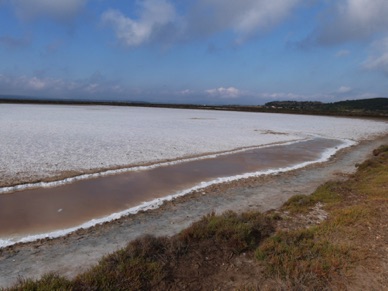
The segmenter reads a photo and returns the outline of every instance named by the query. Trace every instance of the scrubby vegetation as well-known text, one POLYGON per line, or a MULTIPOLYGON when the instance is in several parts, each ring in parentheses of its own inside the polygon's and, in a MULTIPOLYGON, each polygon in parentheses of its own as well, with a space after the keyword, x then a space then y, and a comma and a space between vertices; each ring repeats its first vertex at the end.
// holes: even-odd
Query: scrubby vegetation
POLYGON ((276 110, 280 112, 300 113, 319 114, 338 115, 361 116, 388 116, 388 98, 373 98, 371 99, 350 100, 328 103, 305 101, 275 101, 266 103, 265 106, 268 110, 276 110))
POLYGON ((231 289, 250 290, 262 289, 267 290, 313 290, 336 289, 381 290, 388 285, 386 276, 388 256, 386 246, 388 238, 388 146, 383 146, 374 151, 374 157, 358 166, 358 172, 345 181, 326 183, 309 196, 294 196, 281 209, 264 214, 253 212, 238 214, 230 211, 220 215, 210 214, 172 238, 146 236, 128 244, 126 248, 103 258, 99 264, 71 281, 55 274, 50 274, 37 281, 23 280, 11 290, 197 290, 231 289), (324 219, 311 219, 325 212, 324 219))
POLYGON ((0 103, 31 104, 49 104, 64 105, 64 104, 87 105, 131 106, 187 109, 215 110, 230 111, 258 112, 283 113, 321 115, 348 116, 375 117, 379 117, 388 118, 388 98, 377 98, 341 101, 332 103, 326 103, 315 101, 274 101, 261 105, 210 105, 188 104, 171 104, 151 103, 140 101, 114 101, 108 100, 104 101, 82 100, 43 99, 25 96, 12 96, 0 95, 0 103))
POLYGON ((374 157, 359 165, 357 173, 345 182, 330 182, 320 187, 311 196, 295 196, 286 203, 280 211, 286 218, 279 223, 279 230, 272 236, 263 242, 256 250, 255 256, 265 266, 265 277, 270 278, 277 277, 291 289, 351 289, 352 284, 365 284, 363 288, 378 290, 385 286, 382 277, 386 269, 378 274, 370 274, 368 278, 363 277, 364 282, 357 282, 356 267, 368 268, 372 265, 378 266, 384 264, 381 259, 381 253, 384 249, 384 239, 387 239, 388 168, 388 146, 382 146, 374 151, 374 157), (297 224, 301 214, 305 213, 318 203, 323 203, 324 207, 328 214, 328 218, 320 224, 296 229, 292 230, 292 223, 297 224))

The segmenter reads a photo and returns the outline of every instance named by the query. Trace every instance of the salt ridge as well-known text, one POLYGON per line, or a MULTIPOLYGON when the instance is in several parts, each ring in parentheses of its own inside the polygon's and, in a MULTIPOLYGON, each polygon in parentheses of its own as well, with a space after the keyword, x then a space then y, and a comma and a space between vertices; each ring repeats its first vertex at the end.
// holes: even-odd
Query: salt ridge
POLYGON ((253 172, 229 177, 224 177, 206 182, 202 182, 193 187, 162 198, 160 198, 147 202, 145 202, 138 206, 130 208, 124 211, 115 213, 98 219, 93 219, 78 226, 62 230, 41 234, 27 236, 19 239, 0 239, 0 249, 12 245, 19 243, 25 243, 47 238, 50 239, 67 235, 79 229, 85 229, 107 222, 116 220, 124 216, 137 213, 141 211, 145 211, 158 208, 166 201, 170 201, 174 199, 205 188, 214 185, 254 177, 269 175, 273 175, 281 172, 285 172, 302 168, 312 164, 324 162, 328 161, 334 154, 340 150, 356 144, 354 141, 346 139, 347 140, 343 140, 343 144, 335 147, 330 148, 324 151, 319 159, 298 164, 293 166, 269 170, 253 172))
POLYGON ((29 189, 43 188, 47 188, 60 186, 72 183, 77 181, 90 179, 113 175, 123 173, 138 171, 143 171, 153 169, 158 167, 162 167, 169 166, 192 161, 214 158, 225 155, 233 154, 256 149, 265 148, 273 146, 288 145, 308 140, 307 138, 301 138, 301 139, 289 141, 281 143, 262 145, 256 146, 246 147, 239 149, 218 153, 200 156, 192 158, 184 158, 173 161, 167 162, 158 163, 145 166, 140 166, 128 167, 120 169, 112 170, 108 170, 90 174, 84 174, 60 180, 49 182, 43 182, 29 183, 6 187, 0 187, 0 194, 8 194, 29 189))

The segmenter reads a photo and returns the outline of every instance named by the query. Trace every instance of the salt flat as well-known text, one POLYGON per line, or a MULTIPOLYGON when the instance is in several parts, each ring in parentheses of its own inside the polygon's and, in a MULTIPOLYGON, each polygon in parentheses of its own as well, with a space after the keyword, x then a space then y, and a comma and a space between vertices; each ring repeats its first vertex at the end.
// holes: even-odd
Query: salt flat
POLYGON ((388 132, 387 122, 362 119, 274 114, 217 111, 101 106, 34 105, 0 104, 0 186, 28 182, 60 176, 65 172, 72 173, 90 172, 139 164, 152 163, 164 160, 223 151, 229 151, 237 148, 255 146, 301 139, 314 135, 322 136, 327 138, 359 140, 366 139, 388 132))

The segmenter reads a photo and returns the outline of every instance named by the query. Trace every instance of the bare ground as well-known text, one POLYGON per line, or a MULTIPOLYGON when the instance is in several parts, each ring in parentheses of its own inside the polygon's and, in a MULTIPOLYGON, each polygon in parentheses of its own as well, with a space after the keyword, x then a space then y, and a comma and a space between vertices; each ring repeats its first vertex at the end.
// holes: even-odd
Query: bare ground
MULTIPOLYGON (((7 287, 15 283, 19 277, 30 278, 37 278, 48 272, 56 272, 61 275, 72 277, 94 265, 103 256, 125 246, 130 241, 144 234, 163 235, 173 235, 201 217, 213 211, 219 213, 230 209, 238 212, 250 209, 254 210, 265 211, 278 208, 290 197, 297 194, 308 194, 325 181, 346 177, 350 173, 354 172, 356 164, 366 159, 373 149, 384 143, 388 143, 388 136, 371 141, 365 141, 358 145, 339 153, 329 162, 286 173, 282 173, 274 176, 239 181, 232 183, 213 186, 205 190, 164 204, 161 208, 129 216, 114 222, 108 223, 85 230, 80 230, 73 234, 57 239, 40 241, 22 245, 17 245, 0 250, 0 287, 7 287)), ((226 266, 233 277, 233 268, 243 269, 243 264, 248 264, 251 258, 244 259, 240 257, 232 260, 230 265, 226 266)), ((251 276, 250 272, 261 271, 245 268, 248 273, 239 276, 251 276)), ((316 212, 324 215, 317 206, 316 212)))

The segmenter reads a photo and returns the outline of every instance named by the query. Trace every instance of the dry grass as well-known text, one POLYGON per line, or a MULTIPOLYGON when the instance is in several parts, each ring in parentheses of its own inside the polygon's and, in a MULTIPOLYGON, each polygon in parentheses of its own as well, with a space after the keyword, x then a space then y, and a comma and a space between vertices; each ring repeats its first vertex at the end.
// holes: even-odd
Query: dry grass
MULTIPOLYGON (((374 251, 370 249, 371 245, 377 238, 382 241, 383 233, 387 228, 388 176, 388 146, 384 146, 374 151, 374 157, 358 166, 358 170, 356 174, 345 182, 330 182, 320 187, 310 196, 295 196, 286 203, 279 213, 287 213, 287 220, 298 220, 301 214, 308 214, 316 203, 324 203, 324 208, 328 213, 328 219, 318 225, 292 230, 287 223, 280 221, 278 231, 272 236, 264 241, 256 251, 256 257, 265 267, 265 275, 269 281, 275 278, 283 283, 277 285, 289 286, 286 289, 351 289, 351 281, 358 277, 357 269, 366 269, 368 265, 384 265, 380 257, 382 252, 387 255, 384 251, 384 244, 377 242, 374 251)), ((383 275, 370 272, 368 278, 363 277, 365 282, 374 282, 374 277, 383 275)), ((385 286, 386 282, 370 288, 378 290, 385 286)))

